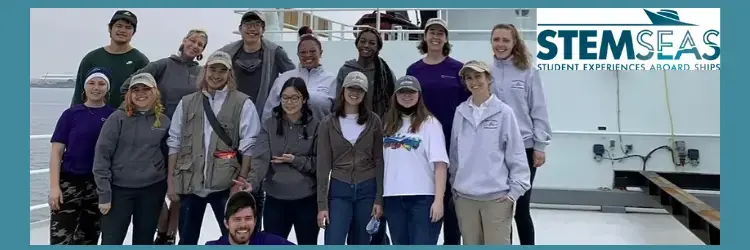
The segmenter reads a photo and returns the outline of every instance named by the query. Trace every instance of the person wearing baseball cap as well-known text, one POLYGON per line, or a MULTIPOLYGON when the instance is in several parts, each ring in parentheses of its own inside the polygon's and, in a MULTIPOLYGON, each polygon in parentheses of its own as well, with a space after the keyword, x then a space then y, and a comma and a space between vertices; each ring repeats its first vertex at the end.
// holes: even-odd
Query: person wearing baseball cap
MULTIPOLYGON (((447 22, 439 18, 431 18, 425 23, 424 36, 417 47, 418 51, 423 57, 409 66, 406 71, 406 75, 411 75, 419 80, 422 87, 421 98, 425 105, 434 115, 437 120, 442 124, 444 138, 450 138, 453 118, 456 108, 459 104, 467 100, 470 94, 463 85, 457 72, 463 67, 463 63, 449 56, 451 51, 451 45, 449 41, 447 22)), ((461 237, 455 213, 454 205, 451 199, 444 199, 444 210, 443 229, 444 238, 443 245, 459 245, 461 237)), ((453 197, 450 183, 446 183, 445 192, 445 197, 453 197)), ((449 146, 449 141, 446 145, 446 151, 449 146)))
MULTIPOLYGON (((493 52, 493 61, 491 70, 494 77, 492 91, 500 100, 507 104, 514 110, 524 142, 528 164, 530 168, 532 185, 538 168, 542 167, 546 161, 545 149, 551 142, 551 129, 545 95, 539 71, 534 67, 533 59, 519 30, 513 24, 496 24, 491 31, 491 48, 493 52)), ((533 192, 527 192, 517 200, 517 210, 514 218, 516 223, 519 240, 521 245, 535 245, 535 232, 532 217, 530 213, 530 197, 533 192)))
POLYGON ((101 245, 122 245, 132 219, 133 224, 132 245, 153 245, 153 237, 167 189, 167 173, 163 150, 163 142, 166 138, 170 123, 169 118, 162 113, 163 108, 160 102, 159 93, 154 77, 147 72, 133 76, 131 84, 125 96, 125 104, 109 116, 104 123, 96 145, 93 172, 97 188, 99 201, 99 209, 103 216, 101 222, 102 236, 101 245))
POLYGON ((390 235, 394 245, 436 245, 441 231, 441 221, 444 211, 444 200, 447 172, 448 156, 441 124, 430 112, 424 104, 421 95, 422 87, 418 79, 412 76, 407 75, 396 80, 396 92, 390 100, 392 108, 385 114, 384 127, 384 193, 385 214, 388 218, 390 235))
POLYGON ((230 196, 227 200, 225 207, 223 225, 227 230, 229 234, 221 236, 218 240, 207 241, 205 245, 295 245, 295 244, 281 237, 268 233, 259 231, 255 231, 255 225, 257 222, 254 217, 258 214, 257 207, 257 203, 250 192, 243 191, 238 191, 230 196))
POLYGON ((137 49, 132 47, 131 42, 132 38, 135 33, 138 21, 136 15, 132 12, 128 10, 118 10, 113 15, 108 24, 108 30, 110 41, 109 45, 95 49, 87 53, 81 60, 77 74, 74 94, 72 98, 71 105, 79 104, 84 102, 81 93, 85 83, 86 73, 92 68, 99 67, 111 69, 110 86, 107 104, 115 108, 121 105, 123 96, 119 93, 121 86, 125 83, 126 79, 145 66, 149 63, 149 59, 137 49))
POLYGON ((526 158, 524 144, 513 109, 499 99, 491 91, 492 75, 489 66, 484 62, 472 60, 466 63, 459 73, 472 95, 457 108, 452 127, 450 151, 449 178, 455 193, 454 203, 464 245, 511 245, 511 230, 516 201, 530 188, 530 171, 526 158))
POLYGON ((105 103, 109 85, 109 70, 102 68, 94 68, 87 74, 85 89, 82 95, 85 100, 84 104, 78 104, 66 110, 60 115, 50 140, 51 145, 50 149, 49 174, 50 186, 49 197, 50 219, 50 245, 97 245, 100 235, 98 223, 102 215, 97 208, 98 204, 95 181, 91 173, 95 155, 95 146, 104 122, 116 110, 105 103))
POLYGON ((362 72, 354 71, 345 76, 333 113, 323 120, 318 128, 317 179, 318 226, 325 229, 325 245, 344 245, 350 239, 349 245, 370 245, 370 236, 365 228, 371 219, 381 219, 383 208, 382 198, 383 186, 383 148, 382 123, 377 114, 369 110, 366 104, 366 93, 369 89, 367 77, 362 72))
POLYGON ((219 50, 225 52, 231 56, 239 91, 249 96, 253 102, 257 104, 258 113, 262 114, 262 110, 268 96, 270 88, 278 76, 280 74, 293 69, 296 67, 282 47, 270 40, 263 37, 266 27, 266 22, 264 14, 258 11, 250 10, 242 15, 238 30, 243 39, 230 43, 219 50))
MULTIPOLYGON (((167 145, 169 149, 168 164, 175 167, 168 168, 168 198, 173 201, 180 201, 180 208, 178 232, 179 236, 179 245, 198 245, 206 204, 210 204, 214 211, 223 211, 231 189, 244 187, 246 183, 256 137, 261 127, 258 114, 252 101, 248 96, 239 91, 232 75, 233 71, 231 56, 223 51, 216 51, 210 55, 197 80, 199 91, 184 96, 177 105, 173 117, 167 145), (194 161, 177 160, 195 157, 201 158, 194 161), (202 114, 193 118, 192 114, 202 114), (210 126, 208 130, 204 130, 204 126, 210 126), (205 146, 203 142, 212 142, 205 146)), ((217 221, 225 221, 225 216, 220 213, 214 213, 217 221)), ((220 229, 225 237, 228 231, 223 225, 220 229)))

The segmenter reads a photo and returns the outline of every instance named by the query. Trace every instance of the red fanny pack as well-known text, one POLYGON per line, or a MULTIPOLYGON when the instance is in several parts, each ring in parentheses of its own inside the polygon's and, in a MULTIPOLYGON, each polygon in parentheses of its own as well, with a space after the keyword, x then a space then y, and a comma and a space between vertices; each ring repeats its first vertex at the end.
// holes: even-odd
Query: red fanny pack
POLYGON ((236 152, 232 151, 218 151, 214 153, 214 155, 215 157, 221 159, 231 159, 236 158, 237 155, 236 152))

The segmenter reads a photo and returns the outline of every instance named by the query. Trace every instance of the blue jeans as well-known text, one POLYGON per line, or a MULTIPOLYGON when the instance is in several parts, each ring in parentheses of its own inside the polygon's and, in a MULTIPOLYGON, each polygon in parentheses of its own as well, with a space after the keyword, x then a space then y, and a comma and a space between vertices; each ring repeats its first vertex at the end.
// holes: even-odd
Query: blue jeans
POLYGON ((225 208, 229 195, 229 189, 223 191, 212 193, 205 197, 201 197, 193 194, 184 195, 180 195, 180 214, 178 222, 179 245, 197 245, 200 236, 203 219, 207 205, 210 204, 223 236, 227 236, 227 230, 224 224, 224 218, 225 208))
POLYGON ((441 221, 433 223, 430 218, 430 214, 431 206, 434 201, 434 195, 416 195, 412 196, 398 196, 384 197, 384 212, 389 221, 389 229, 392 242, 393 245, 437 245, 438 238, 441 228, 441 221))
POLYGON ((371 215, 377 191, 377 184, 374 178, 357 184, 350 184, 331 178, 329 192, 329 223, 325 230, 325 245, 345 245, 347 236, 352 238, 351 243, 355 245, 369 245, 370 237, 366 231, 366 227, 372 216, 371 215))

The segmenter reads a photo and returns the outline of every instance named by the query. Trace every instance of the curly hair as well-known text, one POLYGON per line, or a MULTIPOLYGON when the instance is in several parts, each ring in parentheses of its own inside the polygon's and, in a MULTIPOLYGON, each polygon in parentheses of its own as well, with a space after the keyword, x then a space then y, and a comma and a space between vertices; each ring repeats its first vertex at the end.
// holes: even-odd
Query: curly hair
MULTIPOLYGON (((161 94, 158 88, 153 87, 155 88, 151 88, 152 93, 155 95, 155 100, 152 108, 151 108, 155 115, 156 119, 153 125, 154 127, 158 128, 162 125, 159 119, 163 113, 164 107, 161 102, 161 94)), ((125 95, 125 106, 126 112, 128 117, 132 117, 134 114, 135 105, 132 99, 132 93, 129 89, 125 95)))
POLYGON ((501 29, 505 29, 510 31, 513 37, 515 44, 511 51, 513 65, 517 68, 521 70, 525 70, 531 68, 531 58, 530 53, 524 41, 519 32, 513 24, 497 24, 492 28, 491 34, 494 34, 495 31, 501 29))

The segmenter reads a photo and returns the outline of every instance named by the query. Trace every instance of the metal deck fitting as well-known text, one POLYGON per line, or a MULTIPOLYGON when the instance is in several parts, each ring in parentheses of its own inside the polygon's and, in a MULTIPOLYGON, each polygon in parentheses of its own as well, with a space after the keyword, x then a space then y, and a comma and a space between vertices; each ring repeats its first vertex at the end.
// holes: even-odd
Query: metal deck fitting
MULTIPOLYGON (((662 176, 658 173, 650 171, 638 171, 641 180, 630 182, 631 186, 639 186, 649 195, 657 199, 663 207, 696 236, 708 245, 720 245, 720 212, 713 208, 694 196, 688 193, 662 176), (631 185, 636 183, 641 183, 646 185, 631 185)), ((635 178, 635 175, 629 175, 630 178, 635 178)))

